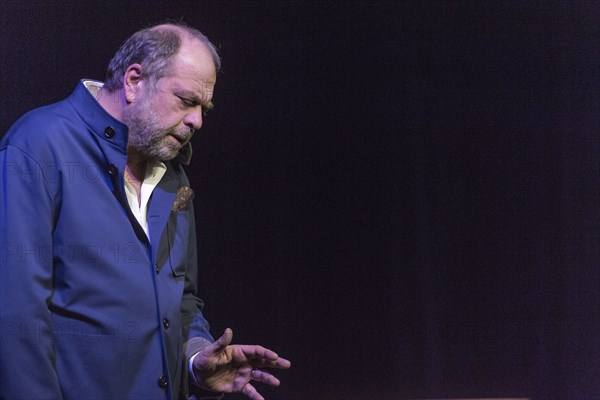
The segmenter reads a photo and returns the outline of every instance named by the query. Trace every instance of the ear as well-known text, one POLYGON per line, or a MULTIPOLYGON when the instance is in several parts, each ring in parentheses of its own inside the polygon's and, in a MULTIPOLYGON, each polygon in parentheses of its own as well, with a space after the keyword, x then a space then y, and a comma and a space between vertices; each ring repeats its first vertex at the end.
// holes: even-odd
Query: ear
POLYGON ((125 99, 128 104, 133 102, 137 100, 142 84, 142 66, 136 63, 129 66, 126 70, 123 79, 123 84, 125 99))

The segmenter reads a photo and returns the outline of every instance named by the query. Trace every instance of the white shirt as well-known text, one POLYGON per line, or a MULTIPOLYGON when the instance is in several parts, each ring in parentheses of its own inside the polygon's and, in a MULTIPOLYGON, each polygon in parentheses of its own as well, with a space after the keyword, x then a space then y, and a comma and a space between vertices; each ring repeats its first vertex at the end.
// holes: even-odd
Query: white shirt
POLYGON ((145 175, 141 185, 140 193, 140 197, 138 198, 136 191, 132 185, 125 178, 125 193, 131 210, 136 219, 149 237, 147 218, 148 204, 153 191, 166 172, 166 165, 160 161, 148 162, 146 166, 145 175))

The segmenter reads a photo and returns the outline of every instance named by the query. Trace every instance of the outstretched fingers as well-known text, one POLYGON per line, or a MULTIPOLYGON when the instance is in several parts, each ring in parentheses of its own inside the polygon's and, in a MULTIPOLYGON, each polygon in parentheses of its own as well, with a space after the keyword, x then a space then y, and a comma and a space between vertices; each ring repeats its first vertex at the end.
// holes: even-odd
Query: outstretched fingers
POLYGON ((285 369, 290 368, 291 364, 289 360, 278 356, 278 354, 271 350, 258 345, 236 345, 236 348, 243 353, 246 358, 250 360, 251 364, 255 367, 262 368, 264 367, 285 369))
POLYGON ((243 388, 241 392, 242 393, 250 399, 253 400, 265 400, 263 396, 256 390, 252 384, 248 383, 243 387, 243 388))
POLYGON ((252 371, 251 378, 254 381, 263 383, 271 386, 276 387, 280 385, 280 380, 271 374, 265 371, 264 371, 256 369, 252 371))

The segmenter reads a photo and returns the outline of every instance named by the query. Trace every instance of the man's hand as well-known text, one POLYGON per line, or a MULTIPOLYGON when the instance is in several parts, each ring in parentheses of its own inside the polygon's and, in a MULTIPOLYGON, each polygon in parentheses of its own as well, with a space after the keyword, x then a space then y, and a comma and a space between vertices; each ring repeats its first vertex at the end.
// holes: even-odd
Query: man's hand
POLYGON ((193 359, 193 371, 201 387, 215 391, 229 393, 240 392, 253 400, 265 400, 250 382, 261 382, 276 387, 281 383, 274 375, 260 369, 265 368, 276 368, 285 369, 291 366, 290 361, 280 357, 274 352, 259 345, 231 345, 233 334, 232 330, 227 328, 222 336, 213 343, 205 348, 193 359))

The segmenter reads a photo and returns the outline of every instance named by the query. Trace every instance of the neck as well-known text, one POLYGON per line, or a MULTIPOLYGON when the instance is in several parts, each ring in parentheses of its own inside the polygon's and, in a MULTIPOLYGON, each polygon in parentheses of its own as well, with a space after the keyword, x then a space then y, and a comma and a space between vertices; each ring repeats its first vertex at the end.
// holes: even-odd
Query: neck
POLYGON ((141 202, 141 187, 145 176, 146 164, 146 160, 138 155, 134 155, 129 152, 128 157, 126 164, 124 173, 124 177, 129 184, 133 187, 136 193, 138 199, 138 203, 141 202))
POLYGON ((128 154, 126 165, 126 172, 128 172, 131 178, 132 178, 136 181, 142 182, 144 178, 145 174, 146 164, 146 159, 133 150, 129 149, 128 154))

